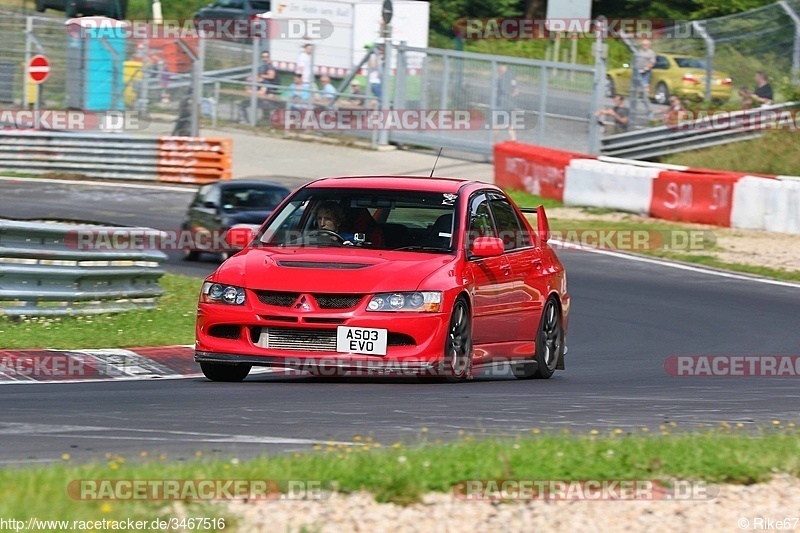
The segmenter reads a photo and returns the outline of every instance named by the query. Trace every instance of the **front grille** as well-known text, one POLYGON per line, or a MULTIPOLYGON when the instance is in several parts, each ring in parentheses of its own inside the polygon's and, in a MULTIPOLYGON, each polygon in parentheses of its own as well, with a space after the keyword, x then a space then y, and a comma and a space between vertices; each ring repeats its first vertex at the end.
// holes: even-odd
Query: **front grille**
MULTIPOLYGON (((252 340, 255 345, 264 348, 283 350, 336 352, 336 329, 315 329, 280 327, 258 327, 254 326, 249 328, 252 340)), ((406 334, 389 332, 387 342, 388 347, 411 346, 415 345, 414 339, 406 334)))
POLYGON ((371 266, 370 264, 360 263, 327 262, 305 261, 299 261, 281 260, 276 263, 280 266, 286 267, 303 268, 330 269, 345 270, 359 269, 371 266))
MULTIPOLYGON (((314 297, 320 309, 349 309, 355 307, 362 299, 364 295, 356 294, 315 294, 314 297)), ((288 308, 293 306, 302 293, 292 292, 260 291, 256 291, 259 301, 264 304, 272 306, 288 308)))
POLYGON ((304 351, 317 351, 336 352, 336 330, 327 330, 292 328, 274 327, 252 327, 251 332, 254 343, 259 347, 272 349, 304 351))
POLYGON ((257 291, 258 298, 260 302, 268 305, 280 307, 291 307, 293 303, 297 300, 301 293, 278 292, 270 291, 257 291))
POLYGON ((322 309, 348 309, 357 305, 363 297, 363 295, 313 295, 318 305, 322 309))

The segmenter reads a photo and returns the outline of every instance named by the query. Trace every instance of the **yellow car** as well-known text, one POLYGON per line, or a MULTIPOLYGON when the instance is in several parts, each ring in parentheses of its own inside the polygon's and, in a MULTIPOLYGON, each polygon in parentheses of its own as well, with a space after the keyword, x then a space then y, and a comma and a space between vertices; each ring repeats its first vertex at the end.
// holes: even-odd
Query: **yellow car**
MULTIPOLYGON (((705 98, 706 63, 704 59, 688 56, 669 54, 658 54, 652 71, 649 92, 649 98, 659 104, 667 104, 670 95, 701 99, 705 98)), ((612 69, 607 74, 607 95, 611 96, 615 94, 630 95, 631 75, 632 70, 627 63, 622 68, 612 69)), ((711 99, 725 103, 730 97, 732 82, 728 74, 718 71, 712 71, 711 99)))

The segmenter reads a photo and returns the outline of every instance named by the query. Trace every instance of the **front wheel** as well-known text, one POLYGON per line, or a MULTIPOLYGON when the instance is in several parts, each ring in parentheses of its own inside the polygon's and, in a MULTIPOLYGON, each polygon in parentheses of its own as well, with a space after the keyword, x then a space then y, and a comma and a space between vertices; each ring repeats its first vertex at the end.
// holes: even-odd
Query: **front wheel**
POLYGON ((514 376, 519 379, 547 379, 551 377, 556 369, 564 351, 564 333, 561 323, 561 316, 557 302, 554 298, 550 298, 547 302, 544 309, 538 330, 535 343, 535 365, 530 362, 524 362, 516 363, 512 368, 514 376))
POLYGON ((445 350, 445 366, 444 371, 447 381, 452 382, 462 381, 470 377, 472 370, 472 353, 471 320, 469 309, 465 301, 460 298, 454 304, 448 329, 448 335, 445 350))
POLYGON ((659 82, 656 88, 654 95, 654 100, 657 104, 664 105, 668 104, 669 96, 669 90, 667 86, 664 82, 659 82))
POLYGON ((200 364, 203 373, 210 381, 225 382, 240 382, 245 379, 251 369, 251 365, 243 364, 236 364, 232 365, 202 362, 200 364))

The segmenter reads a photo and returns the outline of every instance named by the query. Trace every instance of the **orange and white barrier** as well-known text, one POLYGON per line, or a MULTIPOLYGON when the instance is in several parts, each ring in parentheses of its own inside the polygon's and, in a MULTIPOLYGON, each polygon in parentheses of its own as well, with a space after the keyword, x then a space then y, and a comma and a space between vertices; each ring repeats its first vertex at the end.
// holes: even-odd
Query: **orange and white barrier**
POLYGON ((562 201, 566 204, 615 209, 670 220, 800 234, 800 178, 783 176, 755 176, 742 173, 659 164, 614 158, 589 156, 512 142, 495 145, 495 183, 500 187, 523 190, 533 194, 562 201))

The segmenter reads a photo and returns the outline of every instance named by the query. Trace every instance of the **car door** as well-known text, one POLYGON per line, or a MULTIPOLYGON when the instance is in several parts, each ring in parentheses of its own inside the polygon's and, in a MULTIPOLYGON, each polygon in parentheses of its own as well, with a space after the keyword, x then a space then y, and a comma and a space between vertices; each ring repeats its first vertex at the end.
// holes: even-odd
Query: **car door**
POLYGON ((210 184, 201 188, 190 209, 190 214, 188 228, 194 235, 200 232, 211 232, 220 226, 220 214, 219 214, 221 198, 220 187, 216 184, 210 184))
POLYGON ((473 340, 476 362, 486 362, 499 352, 496 345, 507 341, 512 334, 508 322, 513 294, 513 282, 509 262, 505 255, 483 258, 475 257, 470 254, 471 244, 478 237, 498 237, 491 211, 489 200, 485 193, 481 192, 470 199, 466 242, 467 250, 467 273, 472 285, 471 289, 473 310, 473 340))
POLYGON ((543 303, 543 287, 544 273, 542 259, 539 248, 534 246, 534 242, 524 222, 504 194, 493 192, 488 195, 498 234, 503 241, 507 259, 511 268, 511 276, 513 283, 513 291, 510 298, 508 319, 513 326, 512 336, 515 341, 530 341, 534 338, 543 303))

